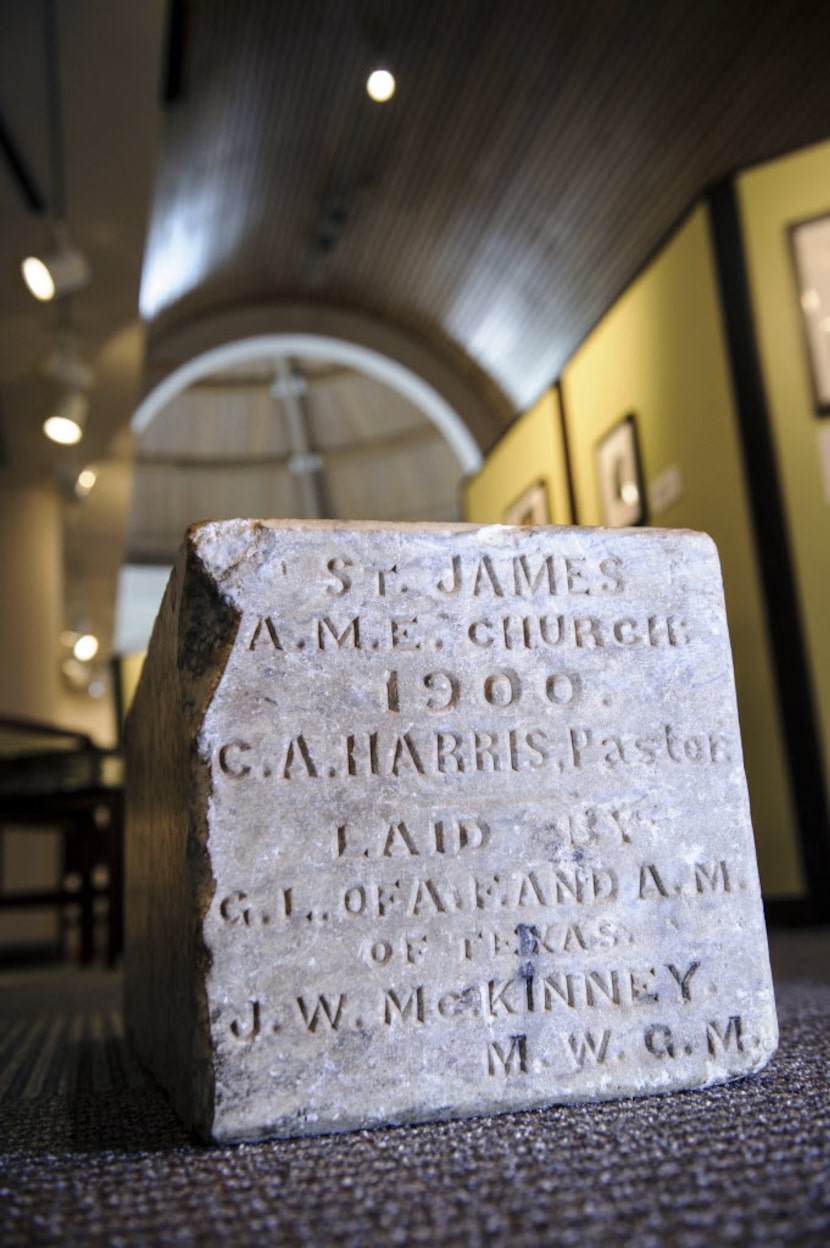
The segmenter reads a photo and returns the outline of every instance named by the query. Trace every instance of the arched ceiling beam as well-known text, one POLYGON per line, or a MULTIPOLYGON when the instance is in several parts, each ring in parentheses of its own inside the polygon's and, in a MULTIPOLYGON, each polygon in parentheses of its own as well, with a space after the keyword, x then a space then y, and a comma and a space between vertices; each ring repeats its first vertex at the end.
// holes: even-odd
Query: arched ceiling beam
POLYGON ((253 358, 274 359, 291 356, 340 363, 374 378, 404 396, 432 422, 446 440, 465 474, 475 472, 482 463, 481 448, 457 413, 435 388, 402 364, 369 348, 334 338, 313 334, 269 334, 238 340, 207 351, 178 366, 149 392, 134 413, 131 424, 134 433, 139 437, 169 403, 190 386, 213 373, 233 367, 253 358))

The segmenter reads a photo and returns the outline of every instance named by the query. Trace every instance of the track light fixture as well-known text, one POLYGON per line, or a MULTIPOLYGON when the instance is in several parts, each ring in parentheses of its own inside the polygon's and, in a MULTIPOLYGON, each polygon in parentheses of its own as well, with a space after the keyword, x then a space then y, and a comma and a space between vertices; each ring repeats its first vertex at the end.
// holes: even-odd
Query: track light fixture
POLYGON ((88 662, 95 657, 98 652, 99 646, 98 638, 94 634, 88 633, 84 633, 79 636, 75 642, 73 648, 74 657, 80 662, 88 662))
POLYGON ((87 285, 90 279, 90 267, 84 254, 71 244, 64 228, 55 227, 56 244, 54 250, 46 256, 28 256, 22 261, 21 269, 25 283, 31 294, 40 301, 45 302, 73 293, 87 285))
POLYGON ((53 410, 44 423, 43 428, 46 435, 53 441, 62 445, 73 445, 79 442, 82 438, 89 406, 88 398, 81 390, 66 390, 59 398, 53 410))
POLYGON ((66 630, 61 633, 61 644, 71 652, 62 660, 61 669, 65 682, 72 691, 79 694, 86 694, 93 698, 101 698, 106 691, 106 673, 100 662, 94 662, 100 651, 98 638, 91 633, 66 630))
POLYGON ((73 453, 70 447, 57 459, 53 468, 53 474, 56 485, 63 500, 68 504, 82 503, 89 495, 97 482, 97 471, 89 465, 83 466, 78 458, 73 453))
POLYGON ((40 366, 40 371, 53 382, 66 389, 78 389, 88 391, 94 383, 94 374, 92 369, 81 356, 75 336, 71 329, 65 326, 59 332, 57 345, 43 360, 40 366))
POLYGON ((57 0, 44 0, 43 9, 47 120, 52 196, 50 216, 54 247, 47 255, 28 255, 22 262, 21 269, 27 288, 36 299, 45 302, 71 294, 86 285, 90 279, 90 268, 85 255, 71 243, 67 226, 67 196, 57 20, 57 0))
MULTIPOLYGON (((89 407, 89 403, 86 392, 94 382, 93 370, 80 356, 75 335, 68 323, 64 323, 59 332, 57 346, 41 365, 41 371, 59 386, 59 396, 42 428, 50 439, 63 445, 73 445, 81 440, 89 407)), ((61 318, 66 322, 68 311, 65 306, 61 310, 61 318)), ((82 497, 84 492, 75 486, 74 491, 77 497, 82 497)))
POLYGON ((89 467, 84 467, 78 474, 74 484, 74 493, 77 499, 81 499, 86 498, 95 485, 97 478, 97 474, 95 470, 89 467))

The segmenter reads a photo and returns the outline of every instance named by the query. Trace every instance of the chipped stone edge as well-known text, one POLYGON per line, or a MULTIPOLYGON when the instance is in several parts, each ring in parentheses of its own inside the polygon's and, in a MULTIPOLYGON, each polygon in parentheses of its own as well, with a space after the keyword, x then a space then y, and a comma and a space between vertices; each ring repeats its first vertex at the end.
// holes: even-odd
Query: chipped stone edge
POLYGON ((204 919, 212 901, 215 886, 208 847, 208 809, 213 783, 209 760, 200 747, 201 726, 226 667, 239 628, 240 613, 223 591, 199 552, 199 525, 186 532, 155 623, 148 653, 157 652, 154 662, 145 664, 125 730, 127 760, 125 1022, 137 1056, 168 1093, 176 1112, 204 1138, 211 1138, 214 1121, 215 1076, 210 1042, 207 985, 211 956, 203 937, 204 919), (168 812, 146 804, 158 785, 167 795, 168 812), (161 827, 150 846, 139 825, 142 817, 161 827), (148 764, 156 773, 150 786, 140 773, 148 764))

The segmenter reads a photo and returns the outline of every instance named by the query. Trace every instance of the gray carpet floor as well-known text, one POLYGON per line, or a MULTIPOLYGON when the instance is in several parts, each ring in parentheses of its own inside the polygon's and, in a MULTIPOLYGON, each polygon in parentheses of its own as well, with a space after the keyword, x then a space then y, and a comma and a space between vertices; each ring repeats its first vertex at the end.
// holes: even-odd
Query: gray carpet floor
POLYGON ((192 1141, 177 1121, 164 1095, 136 1065, 124 1040, 117 974, 59 970, 0 975, 0 1242, 5 1245, 425 1245, 635 1245, 645 1248, 697 1248, 706 1245, 830 1245, 830 932, 779 933, 772 942, 781 1032, 780 1052, 763 1072, 740 1083, 700 1092, 329 1137, 207 1148, 192 1141))

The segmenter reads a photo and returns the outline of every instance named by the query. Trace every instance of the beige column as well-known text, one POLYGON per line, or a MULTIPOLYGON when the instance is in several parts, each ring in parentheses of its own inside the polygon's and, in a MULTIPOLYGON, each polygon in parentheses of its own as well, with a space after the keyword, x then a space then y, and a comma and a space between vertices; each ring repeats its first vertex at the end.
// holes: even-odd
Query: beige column
POLYGON ((29 717, 52 722, 57 718, 59 695, 59 634, 62 623, 62 537, 60 500, 56 492, 46 488, 0 489, 0 575, 2 579, 2 608, 0 612, 0 714, 29 717))
MULTIPOLYGON (((62 621, 62 543, 61 506, 58 494, 48 488, 0 489, 0 714, 54 722, 58 718, 59 684, 59 633, 62 621)), ((14 891, 56 887, 60 876, 61 842, 58 832, 5 825, 0 829, 3 887, 14 891)), ((57 941, 59 934, 58 916, 54 908, 42 910, 5 910, 0 917, 0 944, 18 949, 57 941)))

